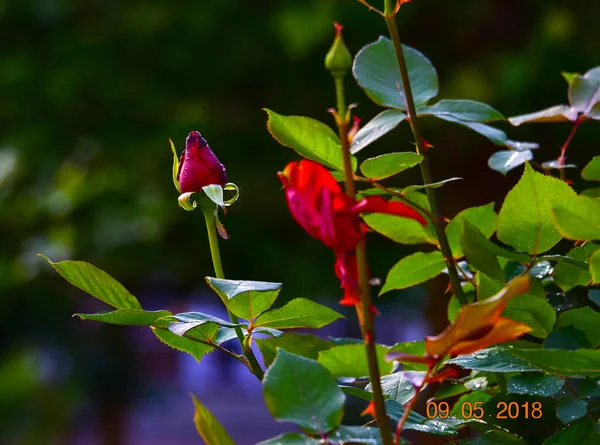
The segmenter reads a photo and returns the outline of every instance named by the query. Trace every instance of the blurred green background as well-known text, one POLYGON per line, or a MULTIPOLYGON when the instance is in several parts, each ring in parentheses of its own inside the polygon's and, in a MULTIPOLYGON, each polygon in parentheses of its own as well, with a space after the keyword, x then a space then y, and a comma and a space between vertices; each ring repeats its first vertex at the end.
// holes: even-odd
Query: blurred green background
MULTIPOLYGON (((219 409, 218 393, 209 391, 223 375, 209 371, 194 375, 195 364, 163 347, 145 330, 106 326, 72 319, 70 314, 106 309, 63 281, 35 254, 42 252, 54 260, 75 259, 90 261, 122 281, 148 309, 168 308, 174 311, 205 303, 218 311, 215 297, 205 290, 202 277, 213 274, 201 214, 181 211, 171 179, 170 136, 181 151, 188 132, 198 129, 227 168, 229 179, 239 185, 243 194, 223 220, 232 238, 221 246, 228 278, 284 282, 283 300, 297 295, 318 298, 335 308, 341 292, 332 268, 333 255, 294 223, 287 209, 276 172, 298 155, 276 143, 266 132, 264 106, 283 114, 307 115, 333 124, 327 109, 335 104, 333 83, 322 63, 333 37, 333 20, 344 24, 344 39, 353 53, 386 32, 381 18, 354 1, 317 0, 195 1, 0 0, 0 388, 0 442, 10 444, 103 444, 201 443, 194 436, 188 392, 195 389, 206 404, 219 409), (150 413, 148 406, 163 407, 150 413)), ((440 97, 482 100, 510 116, 566 102, 566 84, 559 71, 583 72, 600 63, 599 1, 456 0, 451 2, 416 0, 403 7, 399 20, 403 42, 420 50, 436 65, 440 79, 440 97)), ((466 179, 438 190, 443 212, 449 218, 467 206, 499 202, 519 177, 520 168, 505 177, 488 169, 486 159, 497 149, 483 137, 451 124, 425 121, 425 138, 435 146, 432 156, 434 181, 457 175, 466 179)), ((445 324, 445 282, 443 278, 420 290, 387 294, 380 302, 383 342, 413 340, 404 328, 408 313, 427 316, 412 334, 432 334, 445 324)), ((537 161, 554 159, 569 131, 569 125, 526 126, 516 129, 500 123, 513 139, 538 141, 537 161)), ((382 277, 395 262, 411 250, 369 237, 371 274, 382 277)), ((583 126, 570 147, 569 161, 581 165, 599 151, 592 124, 583 126)), ((362 158, 383 152, 412 150, 407 123, 361 154, 362 158)), ((347 96, 365 122, 379 111, 348 77, 347 96)), ((223 408, 219 415, 242 443, 253 443, 235 420, 254 408, 223 408)), ((261 440, 286 427, 268 423, 258 387, 249 394, 266 425, 252 440, 261 440)), ((420 182, 416 170, 389 182, 393 186, 420 182)), ((221 359, 210 356, 205 366, 221 367, 221 359)), ((353 317, 342 334, 356 333, 353 317)), ((234 368, 228 384, 240 381, 234 368)))

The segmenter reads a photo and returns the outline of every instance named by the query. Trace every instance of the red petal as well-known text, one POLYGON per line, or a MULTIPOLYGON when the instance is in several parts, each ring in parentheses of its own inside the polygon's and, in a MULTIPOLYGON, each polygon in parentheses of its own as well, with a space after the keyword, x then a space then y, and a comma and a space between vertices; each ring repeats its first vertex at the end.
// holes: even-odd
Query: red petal
POLYGON ((344 296, 340 303, 341 305, 350 306, 354 306, 360 304, 360 289, 358 281, 358 274, 356 256, 352 253, 348 253, 346 254, 338 255, 335 264, 335 271, 336 275, 340 280, 341 286, 344 290, 344 296))
POLYGON ((373 197, 367 197, 356 203, 350 210, 351 211, 357 213, 379 213, 390 214, 413 219, 424 225, 428 223, 421 214, 411 207, 401 202, 395 201, 388 201, 378 196, 373 197))

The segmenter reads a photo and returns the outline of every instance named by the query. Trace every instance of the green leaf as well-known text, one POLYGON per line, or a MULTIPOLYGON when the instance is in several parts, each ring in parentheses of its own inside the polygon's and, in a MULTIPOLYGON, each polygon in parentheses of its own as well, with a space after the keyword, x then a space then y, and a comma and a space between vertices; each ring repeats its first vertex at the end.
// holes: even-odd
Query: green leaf
POLYGON ((600 101, 600 67, 597 67, 590 70, 582 76, 575 76, 569 86, 569 103, 578 111, 585 114, 597 103, 600 101))
POLYGON ((478 300, 481 301, 491 297, 495 295, 503 289, 504 285, 504 280, 498 281, 492 278, 480 271, 479 270, 475 276, 477 293, 478 300))
POLYGON ((584 168, 581 173, 582 178, 589 181, 600 181, 600 156, 595 156, 584 168))
MULTIPOLYGON (((444 421, 436 419, 427 420, 421 415, 413 411, 408 415, 408 419, 404 427, 405 430, 412 430, 432 434, 445 436, 458 434, 456 429, 448 420, 444 421)), ((405 411, 405 409, 397 402, 393 400, 387 400, 385 403, 387 414, 394 422, 398 422, 402 417, 405 411)))
POLYGON ((418 252, 404 258, 394 265, 389 272, 384 285, 379 295, 381 295, 391 290, 407 288, 424 282, 439 275, 446 267, 442 253, 437 250, 432 252, 418 252))
POLYGON ((478 229, 486 238, 490 238, 496 230, 497 220, 497 215, 494 210, 494 203, 490 203, 485 205, 466 209, 457 214, 446 226, 446 234, 451 249, 455 258, 459 258, 464 255, 460 246, 460 242, 462 229, 462 221, 466 220, 478 229))
POLYGON ((597 250, 590 258, 590 271, 592 279, 592 284, 596 284, 600 283, 600 250, 597 250))
POLYGON ((325 306, 304 298, 295 298, 279 309, 275 309, 264 313, 256 319, 255 326, 269 327, 278 329, 307 327, 312 328, 320 328, 337 320, 344 317, 336 311, 325 306))
POLYGON ((562 388, 564 384, 564 380, 557 377, 541 373, 526 373, 524 374, 516 375, 508 381, 508 392, 515 394, 524 394, 548 397, 558 393, 562 388))
POLYGON ((423 161, 423 156, 412 152, 404 152, 400 153, 389 153, 365 160, 360 167, 362 173, 368 178, 379 180, 387 178, 417 165, 423 161))
MULTIPOLYGON (((214 347, 193 340, 187 337, 182 337, 175 334, 166 329, 156 328, 152 328, 155 335, 164 343, 171 347, 180 351, 188 353, 194 357, 199 363, 203 356, 214 350, 214 347)), ((193 337, 205 340, 212 337, 218 330, 218 326, 212 323, 200 326, 194 330, 193 337)))
MULTIPOLYGON (((357 53, 353 68, 353 73, 358 83, 372 100, 379 105, 402 110, 406 110, 403 85, 392 42, 384 37, 380 37, 377 41, 366 46, 357 53)), ((419 52, 409 47, 403 45, 402 47, 407 67, 414 103, 416 107, 423 105, 431 98, 438 94, 438 82, 437 75, 433 66, 429 60, 419 52)))
POLYGON ((263 382, 263 388, 266 405, 276 420, 294 422, 302 428, 312 434, 325 434, 337 427, 342 421, 345 396, 333 377, 322 365, 315 361, 289 353, 284 350, 280 349, 271 367, 266 372, 263 382))
MULTIPOLYGON (((411 245, 425 243, 434 245, 438 244, 433 227, 430 222, 424 227, 418 222, 412 219, 378 213, 371 213, 363 216, 363 219, 370 228, 381 235, 385 236, 398 243, 411 245)), ((425 196, 417 192, 412 192, 404 196, 408 199, 421 205, 421 197, 425 196)), ((399 198, 392 198, 392 201, 399 201, 399 198)))
POLYGON ((80 261, 65 261, 54 263, 45 256, 40 254, 60 275, 73 285, 102 301, 118 309, 123 309, 142 310, 141 306, 137 299, 120 283, 107 273, 89 263, 80 261))
POLYGON ((556 320, 556 313, 554 309, 544 298, 540 298, 536 296, 526 294, 510 300, 503 313, 503 316, 525 324, 529 326, 533 329, 529 334, 535 337, 544 338, 551 332, 556 320))
POLYGON ((303 435, 299 433, 286 433, 276 437, 261 442, 256 445, 321 445, 322 443, 321 439, 316 439, 303 435))
POLYGON ((150 311, 126 309, 119 309, 115 310, 110 310, 92 314, 84 314, 78 313, 73 315, 85 320, 90 320, 119 325, 144 326, 152 326, 159 318, 172 315, 170 311, 164 310, 154 311, 150 311))
POLYGON ((500 372, 504 373, 513 372, 520 372, 537 371, 540 370, 528 364, 527 362, 509 354, 508 348, 494 347, 472 353, 459 356, 446 362, 448 364, 454 364, 467 369, 471 369, 479 371, 500 372))
POLYGON ((180 336, 197 327, 207 323, 213 323, 225 327, 236 327, 241 325, 235 324, 210 315, 197 312, 189 312, 187 313, 182 313, 169 317, 177 321, 169 323, 168 328, 170 331, 180 336))
MULTIPOLYGON (((421 356, 425 356, 425 342, 421 340, 421 341, 408 342, 404 342, 398 343, 394 345, 390 348, 390 352, 395 351, 404 353, 410 355, 421 356)), ((399 359, 400 360, 395 360, 402 364, 402 368, 404 371, 415 370, 426 370, 426 365, 403 360, 399 359)))
POLYGON ((506 150, 495 152, 488 160, 488 166, 493 170, 505 175, 511 170, 533 159, 533 153, 529 150, 518 151, 506 150))
POLYGON ((225 206, 224 199, 223 188, 220 184, 212 184, 202 187, 202 189, 208 199, 223 209, 225 206))
POLYGON ((587 414, 587 402, 583 400, 576 398, 572 395, 567 395, 558 401, 556 405, 557 416, 565 425, 573 421, 581 418, 587 414))
POLYGON ((463 445, 527 445, 527 443, 522 439, 507 432, 500 430, 491 430, 486 432, 480 436, 475 438, 459 442, 463 445))
POLYGON ((430 188, 438 188, 448 183, 464 179, 463 178, 457 177, 452 177, 454 178, 449 178, 438 182, 430 183, 426 185, 411 185, 406 187, 402 189, 402 193, 405 195, 410 192, 430 188))
POLYGON ((252 320, 259 315, 270 308, 278 296, 281 290, 282 284, 278 283, 251 281, 229 280, 210 277, 206 277, 206 280, 209 285, 219 296, 227 308, 237 316, 248 320, 252 320))
POLYGON ((355 154, 395 128, 402 121, 407 118, 406 114, 400 112, 395 110, 385 110, 379 114, 358 131, 351 141, 350 153, 355 154))
MULTIPOLYGON (((271 134, 280 144, 293 149, 301 155, 307 158, 318 162, 328 167, 339 170, 343 170, 343 161, 339 138, 330 127, 316 120, 307 117, 295 116, 284 116, 276 113, 268 109, 265 109, 269 117, 267 124, 267 128, 271 134)), ((353 172, 356 167, 356 159, 352 157, 353 172)))
POLYGON ((568 326, 563 328, 555 328, 545 340, 542 346, 546 349, 554 349, 575 350, 583 348, 591 348, 591 345, 584 332, 581 331, 572 326, 568 326))
POLYGON ((564 237, 573 240, 587 240, 600 239, 600 200, 584 196, 572 197, 567 200, 556 201, 552 208, 552 214, 553 222, 564 237))
MULTIPOLYGON (((381 376, 381 385, 384 396, 389 399, 397 402, 402 405, 404 405, 410 401, 415 395, 415 389, 413 384, 406 376, 406 374, 403 370, 392 374, 381 376)), ((372 387, 370 383, 366 388, 367 390, 372 392, 372 387)), ((408 371, 414 374, 416 371, 408 371)))
POLYGON ((277 353, 277 347, 290 353, 314 360, 318 360, 319 352, 333 347, 333 343, 312 335, 293 333, 286 333, 279 337, 261 339, 255 338, 254 340, 262 354, 265 366, 270 366, 274 359, 277 353))
POLYGON ((450 415, 462 420, 468 420, 468 418, 472 417, 472 409, 477 402, 483 402, 481 405, 493 397, 491 395, 483 391, 473 391, 469 393, 461 396, 456 402, 451 410, 450 415), (466 419, 462 414, 464 409, 465 415, 470 415, 466 419))
POLYGON ((581 349, 573 351, 567 351, 560 349, 542 349, 534 350, 530 349, 526 350, 522 349, 508 349, 508 353, 524 361, 530 365, 551 374, 562 376, 580 376, 595 377, 600 376, 600 350, 581 349))
POLYGON ((176 152, 174 144, 171 139, 169 139, 170 145, 173 155, 173 164, 172 168, 173 182, 175 186, 177 191, 181 194, 181 191, 179 181, 177 180, 179 169, 179 158, 176 152))
POLYGON ((504 273, 495 254, 488 249, 488 245, 492 243, 473 225, 467 220, 462 220, 463 225, 460 240, 461 248, 469 263, 478 270, 484 273, 490 277, 500 282, 504 282, 504 273))
MULTIPOLYGON (((352 344, 348 345, 335 346, 329 349, 321 351, 318 359, 319 363, 329 370, 334 377, 354 377, 358 378, 362 377, 369 376, 369 370, 366 352, 363 344, 352 344)), ((376 345, 377 359, 381 375, 392 373, 393 363, 386 361, 385 356, 390 349, 381 345, 376 345)))
POLYGON ((600 346, 600 313, 589 307, 584 307, 570 310, 561 313, 557 320, 556 327, 560 328, 568 326, 572 326, 584 332, 592 347, 595 348, 600 346))
POLYGON ((489 105, 479 102, 471 100, 441 100, 434 105, 421 107, 417 111, 417 116, 428 115, 438 116, 441 115, 449 115, 459 120, 477 122, 486 122, 498 120, 504 120, 504 116, 489 105))
POLYGON ((588 261, 589 257, 600 248, 597 244, 589 242, 572 249, 567 253, 567 256, 577 261, 583 261, 585 265, 580 265, 565 261, 559 261, 554 268, 552 275, 556 284, 565 292, 576 286, 585 286, 589 284, 592 279, 591 275, 585 262, 588 261))
POLYGON ((586 417, 573 423, 566 428, 558 432, 543 442, 543 445, 567 445, 580 444, 589 436, 594 432, 594 422, 590 417, 586 417))
POLYGON ((502 131, 489 125, 478 122, 473 122, 462 120, 448 114, 438 114, 436 117, 462 126, 478 133, 487 138, 496 145, 505 146, 508 144, 508 139, 504 131, 502 131))
POLYGON ((498 216, 498 230, 497 235, 500 241, 513 247, 517 250, 533 254, 537 254, 547 251, 560 241, 562 236, 553 224, 550 214, 551 203, 558 202, 567 202, 576 198, 576 193, 563 181, 534 171, 529 164, 526 164, 524 174, 517 184, 507 195, 498 216))
POLYGON ((373 445, 378 445, 382 444, 381 434, 379 429, 374 427, 352 426, 347 426, 343 425, 327 436, 330 441, 332 445, 358 444, 373 445))
POLYGON ((581 73, 571 72, 562 71, 561 74, 563 77, 567 82, 570 85, 577 76, 581 76, 581 73))
POLYGON ((581 192, 581 196, 584 196, 598 199, 599 197, 600 199, 600 187, 595 187, 597 188, 593 188, 587 189, 581 192))
POLYGON ((508 118, 508 121, 514 126, 518 126, 524 123, 536 123, 559 122, 569 122, 577 120, 577 110, 566 105, 557 105, 535 112, 508 118))
POLYGON ((192 396, 195 408, 194 421, 197 431, 207 445, 236 445, 233 440, 225 430, 221 424, 216 418, 205 406, 201 404, 195 396, 192 396))

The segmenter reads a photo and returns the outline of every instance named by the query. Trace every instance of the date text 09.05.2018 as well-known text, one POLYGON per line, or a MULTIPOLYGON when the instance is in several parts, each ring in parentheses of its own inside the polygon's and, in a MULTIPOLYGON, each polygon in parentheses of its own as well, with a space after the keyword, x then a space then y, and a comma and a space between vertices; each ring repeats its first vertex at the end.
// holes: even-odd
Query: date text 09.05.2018
MULTIPOLYGON (((520 404, 516 402, 497 402, 496 411, 493 416, 498 419, 512 419, 521 418, 530 419, 528 418, 538 419, 542 417, 542 406, 541 402, 535 402, 531 403, 527 402, 520 404)), ((461 417, 465 419, 482 419, 486 414, 484 407, 484 402, 474 402, 466 401, 461 403, 460 408, 461 417)), ((426 416, 430 419, 438 418, 444 419, 450 416, 450 405, 446 402, 442 402, 432 401, 426 404, 426 416)))

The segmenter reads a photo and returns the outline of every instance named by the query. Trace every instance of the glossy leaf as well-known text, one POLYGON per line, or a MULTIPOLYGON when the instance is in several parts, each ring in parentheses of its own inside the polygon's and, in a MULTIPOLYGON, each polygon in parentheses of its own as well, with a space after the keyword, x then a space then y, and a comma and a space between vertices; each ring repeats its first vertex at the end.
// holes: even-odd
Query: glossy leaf
POLYGON ((235 445, 235 443, 217 419, 205 406, 201 404, 195 396, 192 396, 195 408, 194 421, 197 431, 207 445, 235 445))
POLYGON ((562 236, 552 222, 550 211, 552 202, 567 202, 576 198, 576 193, 563 181, 534 171, 530 165, 526 164, 523 176, 511 191, 507 195, 498 216, 498 230, 497 235, 500 241, 511 246, 520 251, 535 254, 543 253, 551 248, 561 240, 562 236))
MULTIPOLYGON (((381 385, 384 396, 389 399, 397 402, 402 405, 404 405, 410 401, 415 395, 415 388, 410 378, 406 378, 406 372, 400 371, 392 374, 381 376, 381 385)), ((366 389, 372 392, 370 383, 369 384, 366 389)))
MULTIPOLYGON (((214 347, 195 341, 193 339, 186 337, 182 337, 173 333, 166 329, 156 328, 152 328, 155 335, 164 343, 171 347, 180 351, 188 353, 194 357, 199 363, 204 355, 214 350, 214 347)), ((195 329, 193 336, 205 340, 212 337, 218 330, 218 326, 214 324, 206 324, 195 329)))
POLYGON ((472 122, 459 119, 449 114, 438 114, 436 117, 462 126, 478 133, 487 138, 496 145, 501 146, 506 146, 508 142, 508 138, 504 132, 496 128, 486 124, 478 122, 472 122))
POLYGON ((531 372, 513 376, 508 382, 508 393, 534 395, 546 397, 552 396, 560 391, 564 384, 564 380, 554 376, 541 373, 535 373, 531 372))
POLYGON ((501 347, 495 347, 479 351, 469 354, 462 355, 450 360, 446 361, 447 364, 454 364, 469 369, 481 371, 507 373, 518 372, 524 372, 539 371, 539 369, 530 365, 525 361, 509 354, 509 349, 501 347))
POLYGON ((556 405, 557 417, 565 424, 571 423, 573 421, 579 419, 587 414, 587 402, 578 398, 576 398, 572 395, 567 395, 559 400, 556 405))
POLYGON ((592 278, 592 284, 596 284, 600 283, 600 251, 596 251, 590 258, 590 271, 592 278))
POLYGON ((360 167, 361 172, 368 178, 379 180, 387 178, 417 165, 423 161, 423 156, 412 152, 404 152, 400 153, 389 153, 365 160, 360 167))
POLYGON ((107 273, 89 263, 80 261, 65 261, 54 263, 45 256, 40 254, 63 278, 76 287, 88 293, 98 299, 118 309, 142 310, 141 306, 137 299, 120 283, 107 273))
POLYGON ((577 197, 572 197, 567 200, 556 201, 552 208, 552 218, 554 223, 562 235, 566 238, 574 240, 589 240, 600 239, 600 201, 593 198, 582 196, 577 197))
MULTIPOLYGON (((346 377, 355 377, 357 378, 369 376, 369 371, 367 358, 365 348, 363 344, 354 344, 350 345, 340 345, 320 352, 318 360, 320 364, 329 370, 335 378, 346 377)), ((385 356, 389 349, 378 344, 376 348, 378 362, 381 375, 390 374, 392 371, 393 364, 386 361, 385 356)))
MULTIPOLYGON (((382 106, 405 110, 406 107, 402 82, 392 42, 384 37, 380 37, 377 41, 366 46, 357 53, 353 68, 353 73, 358 83, 375 103, 382 106)), ((408 72, 414 102, 416 107, 423 105, 431 98, 438 94, 438 82, 437 75, 433 66, 429 60, 419 52, 409 47, 403 45, 403 50, 408 72)))
POLYGON ((594 432, 594 422, 591 418, 587 417, 573 423, 550 437, 543 442, 543 445, 562 445, 583 444, 584 440, 594 432))
POLYGON ((173 182, 176 189, 180 194, 181 192, 180 185, 178 179, 177 180, 179 169, 179 158, 176 152, 176 150, 174 144, 171 139, 169 139, 170 145, 173 155, 173 163, 172 170, 173 182))
POLYGON ((197 312, 190 312, 186 313, 182 313, 172 316, 173 322, 169 323, 168 328, 170 331, 180 336, 197 327, 207 323, 213 323, 225 327, 234 327, 239 326, 239 324, 235 324, 210 315, 197 312))
POLYGON ((560 349, 540 349, 536 350, 530 349, 509 349, 507 352, 531 365, 531 366, 557 376, 575 376, 596 377, 600 376, 600 350, 581 349, 572 351, 567 351, 560 349))
POLYGON ((376 116, 357 132, 352 139, 350 150, 352 154, 355 154, 373 142, 386 134, 398 126, 398 124, 408 117, 407 115, 395 110, 385 110, 376 116))
POLYGON ((438 251, 428 252, 429 253, 420 252, 407 256, 394 265, 389 272, 380 294, 381 295, 391 290, 407 288, 424 282, 439 275, 445 269, 446 265, 442 254, 438 251))
POLYGON ((262 339, 255 338, 254 340, 262 354, 265 366, 270 366, 274 359, 277 353, 277 347, 290 353, 311 359, 318 360, 319 352, 333 347, 333 343, 312 335, 295 333, 290 332, 278 337, 262 339))
POLYGON ((487 122, 499 120, 503 120, 504 116, 492 107, 483 103, 471 100, 446 100, 441 100, 434 105, 421 107, 417 111, 417 116, 430 115, 436 116, 443 115, 448 115, 460 120, 475 122, 487 122))
POLYGON ((255 322, 255 326, 267 327, 279 329, 296 328, 306 327, 311 328, 320 328, 337 320, 344 317, 336 311, 325 306, 304 298, 295 298, 279 309, 275 309, 264 313, 257 318, 255 322))
POLYGON ((263 381, 263 388, 265 400, 267 407, 276 420, 294 422, 309 433, 316 434, 325 434, 337 427, 342 421, 345 396, 333 377, 324 367, 317 362, 279 349, 273 364, 268 368, 263 381))
MULTIPOLYGON (((411 245, 424 243, 428 244, 437 245, 438 243, 433 227, 430 222, 424 227, 418 221, 408 218, 391 215, 373 213, 364 215, 363 219, 371 229, 385 236, 398 243, 411 245)), ((427 199, 425 195, 419 192, 411 192, 404 195, 408 200, 417 204, 427 209, 427 199)), ((398 201, 398 198, 392 198, 392 201, 398 201)))
POLYGON ((330 439, 332 445, 358 444, 373 445, 378 445, 382 444, 381 434, 378 428, 373 427, 353 426, 348 426, 342 425, 327 436, 329 441, 330 439))
POLYGON ((488 166, 493 170, 506 175, 508 172, 530 160, 533 159, 533 154, 530 150, 518 151, 505 150, 503 151, 498 151, 491 156, 488 161, 488 166))
POLYGON ((259 442, 259 443, 255 445, 322 445, 322 441, 319 439, 312 438, 302 434, 298 433, 286 433, 267 440, 259 442))
POLYGON ((494 203, 490 203, 485 205, 466 209, 457 214, 446 226, 446 235, 454 257, 458 259, 464 255, 460 246, 460 240, 463 226, 461 222, 466 219, 481 232, 486 238, 490 238, 496 230, 497 220, 497 215, 494 210, 494 203))
POLYGON ((248 320, 252 320, 259 315, 270 308, 278 296, 282 285, 281 283, 276 283, 252 281, 229 280, 210 277, 206 277, 207 282, 212 289, 217 293, 227 308, 237 316, 248 320))
POLYGON ((527 442, 520 438, 505 431, 499 430, 491 430, 485 432, 479 437, 459 442, 463 445, 528 445, 527 442))
POLYGON ((545 299, 530 295, 523 295, 524 296, 511 300, 504 311, 503 316, 527 325, 533 330, 528 334, 540 338, 546 338, 553 328, 556 320, 556 313, 553 307, 545 299))
POLYGON ((597 244, 588 242, 580 246, 573 248, 566 255, 575 260, 583 262, 585 264, 575 264, 563 260, 558 262, 555 267, 552 275, 556 284, 565 292, 576 286, 585 286, 589 284, 592 279, 591 275, 586 263, 591 255, 600 248, 597 244))
MULTIPOLYGON (((301 155, 307 158, 318 162, 328 167, 338 170, 343 170, 343 162, 339 138, 330 127, 316 120, 307 117, 297 116, 284 116, 276 113, 268 109, 265 109, 269 117, 267 123, 267 127, 272 136, 282 145, 292 148, 301 155)), ((353 170, 356 168, 356 159, 352 158, 353 170)))
POLYGON ((494 279, 500 282, 504 282, 504 273, 495 254, 490 251, 487 246, 490 243, 484 235, 480 232, 478 228, 473 225, 467 220, 462 220, 462 232, 460 238, 460 243, 461 249, 468 261, 470 265, 494 279))
POLYGON ((571 122, 577 120, 577 110, 567 105, 557 105, 535 112, 508 118, 508 120, 513 126, 518 126, 524 123, 536 123, 559 122, 571 122))
POLYGON ((83 314, 79 313, 74 315, 84 320, 89 320, 118 325, 145 326, 153 326, 157 320, 162 317, 170 316, 171 312, 165 310, 153 311, 149 311, 130 309, 119 309, 106 311, 93 314, 83 314))
POLYGON ((560 328, 568 326, 572 326, 581 331, 584 332, 592 347, 595 348, 600 346, 600 313, 589 307, 583 307, 576 309, 572 309, 561 313, 557 320, 556 327, 560 328))
POLYGON ((582 178, 589 181, 600 181, 600 156, 595 156, 584 168, 581 173, 582 178))
POLYGON ((569 86, 569 103, 578 111, 585 114, 590 111, 593 106, 600 101, 600 66, 587 71, 583 76, 575 76, 569 86))

